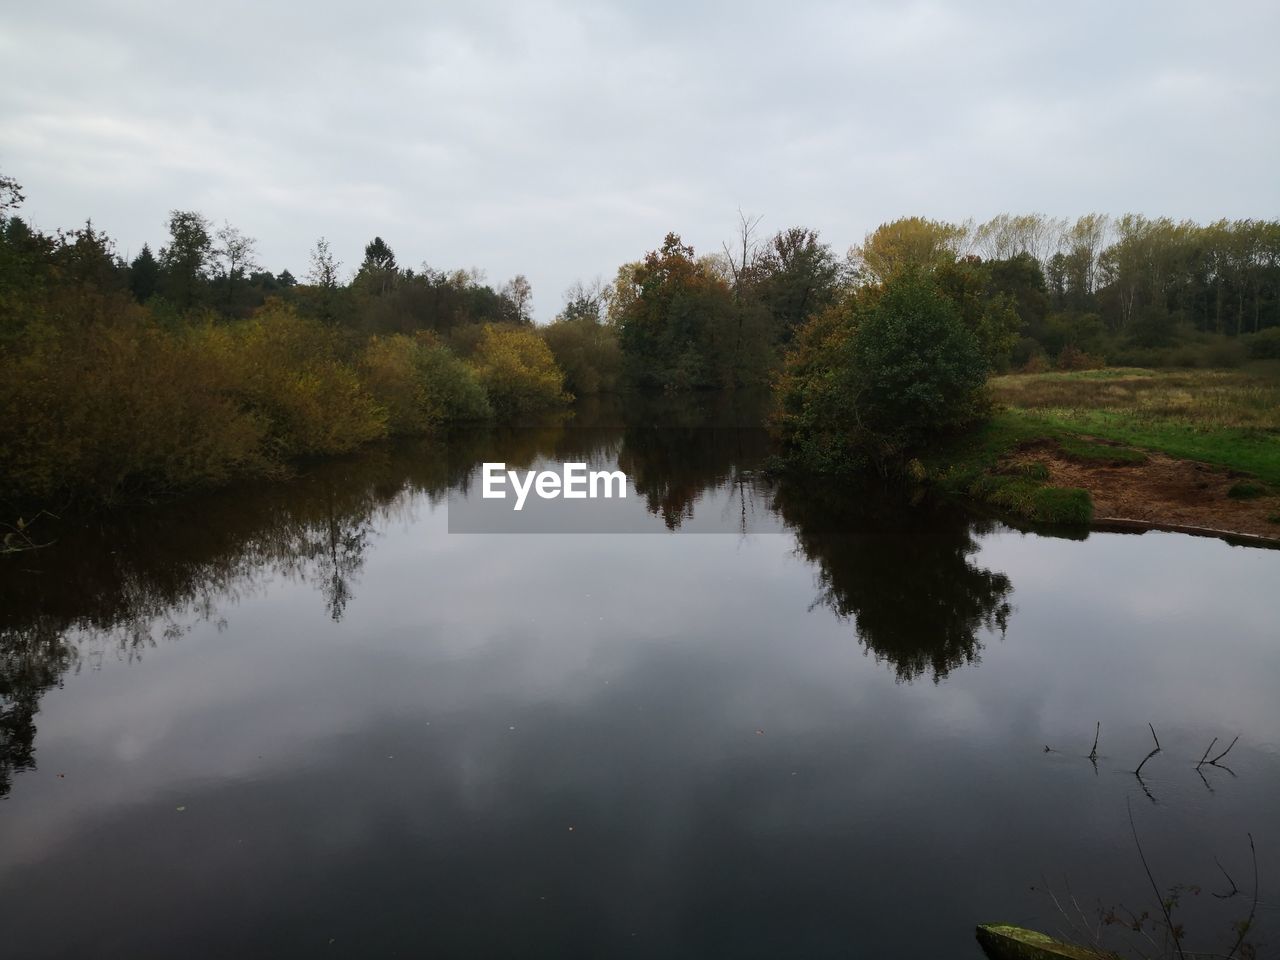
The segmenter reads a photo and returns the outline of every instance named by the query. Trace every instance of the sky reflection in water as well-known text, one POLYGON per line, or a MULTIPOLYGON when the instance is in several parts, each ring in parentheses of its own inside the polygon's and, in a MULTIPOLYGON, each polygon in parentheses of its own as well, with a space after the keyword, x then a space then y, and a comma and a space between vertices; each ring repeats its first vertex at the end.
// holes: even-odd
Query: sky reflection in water
MULTIPOLYGON (((446 498, 478 461, 420 444, 314 468, 294 483, 227 492, 67 535, 58 546, 0 569, 0 791, 0 912, 7 956, 352 955, 977 956, 971 926, 994 918, 1062 932, 1066 924, 1037 886, 1070 887, 1088 911, 1097 899, 1145 905, 1149 898, 1128 830, 1127 798, 1161 882, 1205 884, 1186 916, 1193 936, 1222 948, 1237 904, 1206 895, 1224 884, 1214 857, 1247 889, 1249 830, 1257 839, 1263 887, 1280 883, 1280 834, 1273 804, 1280 791, 1280 648, 1275 635, 1280 554, 1167 534, 1045 538, 868 491, 795 491, 759 480, 760 434, 692 421, 658 429, 602 419, 590 424, 480 438, 473 453, 526 464, 589 457, 622 464, 638 488, 606 528, 657 533, 451 535, 446 498), (1239 735, 1229 771, 1193 769, 1209 739, 1239 735), (1165 750, 1143 769, 1149 799, 1131 772, 1149 749, 1151 721, 1165 750), (1086 759, 1096 721, 1103 723, 1097 772, 1086 759), (743 529, 748 533, 685 537, 670 530, 743 529)), ((1261 906, 1259 939, 1280 943, 1276 899, 1261 906)))

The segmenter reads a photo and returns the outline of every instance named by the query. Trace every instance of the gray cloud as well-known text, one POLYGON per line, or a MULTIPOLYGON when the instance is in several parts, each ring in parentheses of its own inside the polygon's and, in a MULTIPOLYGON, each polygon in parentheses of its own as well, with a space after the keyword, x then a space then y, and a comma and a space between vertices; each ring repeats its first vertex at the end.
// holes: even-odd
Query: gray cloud
POLYGON ((958 219, 1010 210, 1139 212, 1197 218, 1276 216, 1280 209, 1277 59, 1280 8, 1264 2, 1102 4, 953 3, 611 4, 559 0, 516 4, 329 3, 184 5, 101 0, 14 8, 0 39, 0 167, 26 185, 28 216, 43 227, 68 226, 90 216, 127 250, 162 240, 166 210, 193 207, 256 235, 265 266, 302 273, 313 239, 324 233, 350 268, 375 232, 390 241, 402 263, 483 267, 494 282, 524 271, 533 281, 538 315, 547 319, 574 277, 607 276, 676 229, 701 249, 714 249, 732 230, 738 208, 764 214, 771 229, 802 221, 843 249, 886 218, 913 213, 958 219))

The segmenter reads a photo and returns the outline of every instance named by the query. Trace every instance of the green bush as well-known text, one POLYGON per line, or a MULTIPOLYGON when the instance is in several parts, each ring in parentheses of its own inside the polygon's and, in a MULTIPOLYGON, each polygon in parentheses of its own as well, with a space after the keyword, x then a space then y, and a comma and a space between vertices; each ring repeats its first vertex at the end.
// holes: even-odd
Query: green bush
POLYGON ((1259 483, 1247 481, 1240 481, 1233 484, 1227 491, 1227 496, 1232 499, 1243 500, 1256 499, 1265 496, 1267 492, 1266 487, 1259 483))
POLYGON ((386 411, 388 431, 393 435, 424 435, 451 421, 484 419, 492 414, 484 390, 472 369, 428 335, 411 336, 395 334, 387 337, 372 337, 365 347, 359 366, 360 376, 374 400, 386 411))
POLYGON ((1248 358, 1253 359, 1280 359, 1280 327, 1272 327, 1256 333, 1247 335, 1240 338, 1246 347, 1248 358))
POLYGON ((1023 372, 1042 372, 1049 369, 1045 349, 1039 342, 1033 338, 1023 336, 1016 342, 1011 352, 1010 361, 1012 367, 1023 372))
POLYGON ((1248 350, 1245 344, 1238 338, 1221 337, 1215 338, 1206 346, 1204 354, 1207 366, 1211 368, 1233 368, 1241 366, 1248 357, 1248 350))
POLYGON ((839 470, 874 464, 884 469, 936 437, 976 421, 987 409, 984 389, 988 365, 975 335, 963 325, 952 302, 941 294, 929 277, 909 270, 892 278, 880 292, 822 313, 803 328, 780 385, 780 427, 790 455, 811 470, 839 470))
POLYGON ((622 355, 616 329, 589 317, 556 320, 540 331, 565 377, 565 387, 576 396, 614 391, 621 375, 622 355))
POLYGON ((1194 333, 1183 329, 1178 340, 1165 346, 1145 346, 1132 342, 1115 343, 1108 351, 1108 360, 1112 365, 1157 368, 1177 367, 1191 369, 1236 368, 1249 357, 1248 337, 1231 337, 1216 334, 1194 333))
POLYGON ((1086 353, 1098 354, 1102 352, 1105 338, 1105 325, 1097 314, 1057 313, 1048 316, 1036 330, 1035 336, 1049 354, 1056 357, 1066 348, 1070 346, 1086 353))
POLYGON ((474 368, 454 355, 446 346, 433 341, 420 341, 416 362, 418 374, 424 386, 426 403, 429 409, 436 411, 443 422, 452 423, 485 420, 493 416, 493 409, 474 368))

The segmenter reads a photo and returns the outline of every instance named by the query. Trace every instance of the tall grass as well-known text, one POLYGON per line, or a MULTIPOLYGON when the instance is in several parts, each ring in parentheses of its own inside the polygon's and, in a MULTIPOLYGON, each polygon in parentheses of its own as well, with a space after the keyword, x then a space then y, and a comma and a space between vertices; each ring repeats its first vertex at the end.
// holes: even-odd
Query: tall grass
POLYGON ((1127 368, 1067 373, 1004 376, 991 381, 992 395, 1025 429, 1086 434, 1252 473, 1271 483, 1280 483, 1280 363, 1257 363, 1240 370, 1160 371, 1127 368))

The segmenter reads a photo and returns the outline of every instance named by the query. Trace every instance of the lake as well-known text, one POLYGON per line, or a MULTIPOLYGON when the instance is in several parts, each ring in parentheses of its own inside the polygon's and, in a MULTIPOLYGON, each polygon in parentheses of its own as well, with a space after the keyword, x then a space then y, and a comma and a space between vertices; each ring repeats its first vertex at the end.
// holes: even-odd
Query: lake
POLYGON ((1101 904, 1156 909, 1133 830, 1161 887, 1191 885, 1178 906, 1192 942, 1225 952, 1252 899, 1252 833, 1262 891, 1255 929, 1264 956, 1280 942, 1280 552, 1166 533, 1046 535, 870 487, 794 488, 761 475, 769 440, 746 412, 714 403, 626 416, 589 406, 567 423, 369 450, 349 459, 302 467, 296 480, 235 488, 57 530, 58 543, 0 563, 0 953, 7 957, 340 956, 979 957, 973 925, 1004 920, 1071 937, 1101 904), (626 472, 627 499, 537 505, 522 516, 480 497, 480 462, 527 466, 581 461, 626 472), (1220 766, 1196 766, 1213 738, 1217 753, 1240 737, 1220 766))

